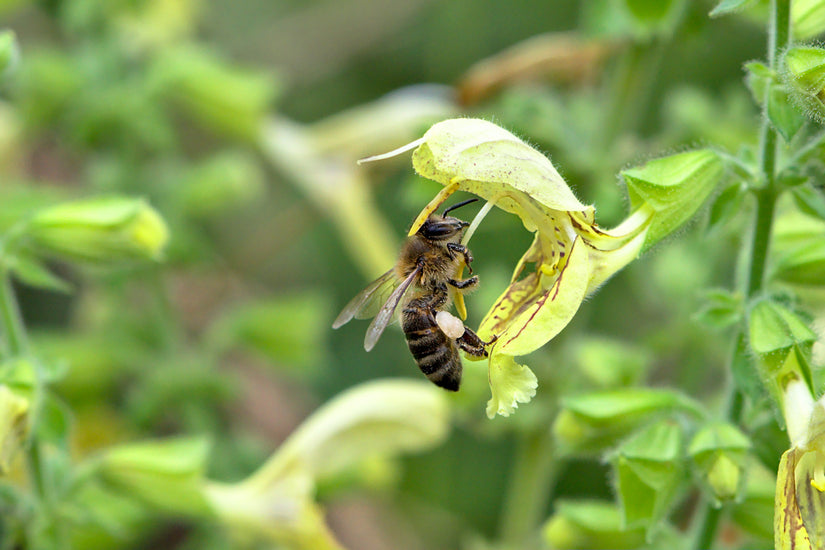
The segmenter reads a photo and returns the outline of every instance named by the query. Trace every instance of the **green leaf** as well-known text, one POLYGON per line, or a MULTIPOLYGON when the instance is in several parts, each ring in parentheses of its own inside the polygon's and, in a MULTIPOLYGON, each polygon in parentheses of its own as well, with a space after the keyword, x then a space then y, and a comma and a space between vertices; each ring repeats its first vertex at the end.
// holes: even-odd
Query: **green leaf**
POLYGON ((797 206, 805 213, 823 220, 825 220, 825 198, 822 192, 809 185, 803 185, 792 188, 791 193, 797 206))
POLYGON ((71 426, 71 412, 67 404, 51 393, 47 393, 42 403, 38 416, 36 429, 38 438, 53 444, 62 449, 67 450, 69 443, 69 438, 71 426))
POLYGON ((816 340, 816 335, 808 326, 807 322, 791 310, 776 302, 768 299, 758 301, 751 310, 748 317, 749 327, 749 340, 751 348, 758 354, 770 354, 798 344, 810 344, 816 340))
POLYGON ((16 255, 8 258, 8 262, 9 268, 20 281, 29 286, 64 293, 68 293, 73 290, 72 285, 68 282, 55 275, 51 272, 38 260, 18 255, 16 255))
POLYGON ((709 17, 718 17, 740 11, 746 8, 748 4, 752 3, 754 0, 721 0, 709 13, 709 17))
POLYGON ((708 231, 711 232, 727 224, 736 214, 740 213, 747 190, 743 185, 736 183, 725 188, 716 198, 713 202, 710 208, 708 224, 708 231))
POLYGON ((790 142, 805 122, 804 114, 800 112, 790 99, 789 95, 785 88, 780 86, 772 86, 769 93, 767 109, 768 117, 775 128, 783 138, 786 143, 790 142))
POLYGON ((744 312, 742 296, 726 290, 715 289, 705 291, 700 309, 696 312, 695 317, 698 321, 712 328, 721 329, 731 326, 739 322, 742 318, 744 312))
POLYGON ((684 471, 681 466, 682 454, 682 431, 677 423, 669 421, 659 421, 642 429, 621 445, 611 456, 611 462, 614 468, 617 493, 621 503, 624 526, 628 528, 645 527, 650 532, 665 515, 673 503, 674 497, 683 478, 684 471))

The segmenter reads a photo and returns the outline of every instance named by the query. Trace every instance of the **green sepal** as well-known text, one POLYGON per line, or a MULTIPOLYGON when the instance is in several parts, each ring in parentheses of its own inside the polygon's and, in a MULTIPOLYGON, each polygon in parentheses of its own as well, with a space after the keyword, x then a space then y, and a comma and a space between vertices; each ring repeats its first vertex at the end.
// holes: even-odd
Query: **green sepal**
POLYGON ((766 89, 778 80, 778 74, 761 62, 746 62, 744 66, 747 72, 746 77, 746 83, 754 100, 759 106, 764 106, 766 89))
POLYGON ((555 512, 542 527, 542 539, 547 547, 560 550, 610 548, 617 550, 639 548, 645 541, 645 533, 643 528, 623 529, 621 511, 615 503, 593 500, 559 500, 554 503, 555 512))
POLYGON ((637 388, 624 388, 612 390, 595 392, 564 398, 562 402, 562 408, 553 424, 553 433, 562 451, 577 453, 597 452, 613 444, 653 416, 676 412, 682 412, 694 415, 701 415, 701 406, 683 394, 669 389, 637 388))
POLYGON ((650 161, 644 166, 623 171, 622 175, 627 185, 632 207, 635 210, 645 205, 653 210, 643 248, 646 249, 674 231, 693 216, 720 182, 724 171, 724 163, 718 154, 710 149, 702 149, 678 154, 650 161))
POLYGON ((206 438, 190 437, 125 444, 109 448, 100 459, 97 471, 108 486, 140 501, 151 508, 173 515, 184 516, 200 516, 210 514, 211 510, 204 493, 204 476, 210 445, 206 438))
POLYGON ((18 253, 12 256, 7 257, 6 261, 8 268, 18 280, 27 285, 32 287, 49 290, 62 293, 70 293, 73 289, 71 284, 54 274, 46 268, 40 260, 18 253))
POLYGON ((723 329, 733 325, 742 320, 744 312, 743 296, 723 289, 709 289, 704 292, 702 304, 694 317, 700 322, 711 328, 719 329, 723 329))
POLYGON ((664 516, 671 506, 684 476, 682 465, 683 441, 682 430, 676 422, 661 420, 643 428, 620 445, 609 457, 614 470, 616 490, 621 505, 624 528, 645 527, 650 534, 664 516))
POLYGON ((758 301, 750 310, 748 317, 748 329, 750 348, 759 355, 766 355, 790 348, 790 346, 812 344, 816 339, 816 335, 809 327, 807 322, 798 315, 786 307, 770 299, 764 299, 758 301))
POLYGON ((701 485, 718 506, 723 502, 737 499, 741 493, 745 479, 745 462, 752 445, 750 439, 734 425, 726 423, 712 423, 701 427, 693 437, 688 447, 688 455, 691 457, 696 475, 701 485))
POLYGON ((805 117, 792 102, 788 93, 784 86, 776 85, 772 85, 768 96, 767 113, 768 117, 774 127, 782 137, 786 143, 790 142, 805 122, 805 117))
POLYGON ((807 345, 795 345, 788 348, 784 348, 774 353, 760 356, 756 363, 763 382, 772 396, 775 402, 781 410, 784 398, 784 390, 788 382, 794 380, 803 380, 809 389, 814 387, 811 367, 808 360, 811 350, 811 344, 807 345))
POLYGON ((725 225, 737 214, 741 211, 742 206, 746 192, 746 187, 738 183, 728 186, 717 196, 711 205, 708 220, 708 231, 713 231, 725 225))
POLYGON ((804 108, 806 114, 815 120, 822 121, 825 117, 825 105, 822 100, 825 96, 825 49, 814 47, 793 47, 786 51, 783 57, 783 76, 791 96, 797 104, 804 108))
POLYGON ((825 240, 817 239, 812 240, 781 255, 773 269, 772 276, 786 282, 794 284, 818 286, 825 285, 825 240))

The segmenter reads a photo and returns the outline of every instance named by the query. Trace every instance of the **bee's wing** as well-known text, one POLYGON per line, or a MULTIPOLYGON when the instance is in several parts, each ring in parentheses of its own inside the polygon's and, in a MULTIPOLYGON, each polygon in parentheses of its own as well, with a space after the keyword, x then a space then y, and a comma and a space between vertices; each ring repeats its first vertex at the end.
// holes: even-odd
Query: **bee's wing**
POLYGON ((333 323, 332 328, 336 329, 345 324, 354 318, 364 319, 375 316, 378 310, 379 304, 383 304, 392 291, 399 284, 400 280, 395 274, 394 269, 390 269, 374 281, 351 300, 343 309, 333 323))
POLYGON ((368 352, 372 349, 389 323, 393 320, 393 315, 403 296, 421 271, 421 266, 418 266, 403 282, 395 289, 383 305, 368 329, 365 338, 364 347, 368 352))

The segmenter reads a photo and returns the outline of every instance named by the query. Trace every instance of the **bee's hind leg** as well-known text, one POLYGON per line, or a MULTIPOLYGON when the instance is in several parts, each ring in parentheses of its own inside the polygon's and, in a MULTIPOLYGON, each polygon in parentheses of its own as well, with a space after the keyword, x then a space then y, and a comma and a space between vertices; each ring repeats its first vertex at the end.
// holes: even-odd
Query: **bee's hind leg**
POLYGON ((488 354, 485 347, 497 339, 495 336, 489 342, 485 342, 471 329, 465 326, 465 330, 462 336, 455 340, 456 342, 461 349, 471 355, 479 357, 486 357, 488 354))

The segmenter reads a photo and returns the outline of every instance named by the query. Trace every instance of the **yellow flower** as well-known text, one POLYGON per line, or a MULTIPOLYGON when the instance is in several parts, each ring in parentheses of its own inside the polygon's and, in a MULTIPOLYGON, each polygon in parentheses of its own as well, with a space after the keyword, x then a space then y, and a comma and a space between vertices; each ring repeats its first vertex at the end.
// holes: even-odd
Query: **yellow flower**
MULTIPOLYGON (((720 159, 712 151, 695 151, 654 161, 644 168, 627 171, 625 175, 635 211, 614 230, 603 230, 596 225, 594 208, 579 202, 549 159, 507 131, 487 121, 475 119, 451 119, 436 124, 420 139, 398 150, 365 160, 379 160, 413 148, 413 166, 418 173, 445 186, 420 214, 410 230, 411 235, 455 191, 465 191, 486 199, 488 203, 519 217, 525 228, 534 234, 534 240, 515 268, 510 284, 498 298, 482 321, 478 333, 482 339, 498 338, 490 353, 489 374, 492 396, 487 407, 488 416, 511 414, 518 404, 529 401, 535 393, 537 381, 530 369, 515 362, 514 357, 528 354, 543 346, 568 324, 585 298, 615 273, 638 256, 641 252, 689 218, 712 190, 722 172, 720 159)), ((465 243, 477 224, 478 218, 467 232, 465 243)))

